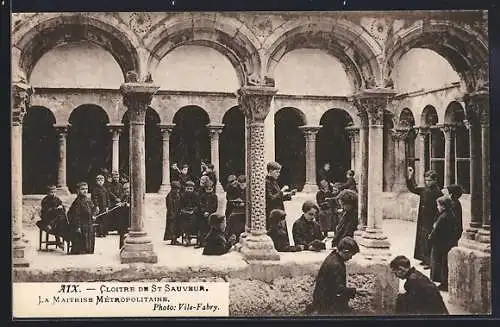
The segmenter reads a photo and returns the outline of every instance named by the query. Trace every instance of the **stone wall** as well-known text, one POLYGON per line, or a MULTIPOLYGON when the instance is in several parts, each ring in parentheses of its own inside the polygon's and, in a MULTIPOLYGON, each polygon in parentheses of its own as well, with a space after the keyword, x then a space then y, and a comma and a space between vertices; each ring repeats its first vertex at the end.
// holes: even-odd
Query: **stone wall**
MULTIPOLYGON (((13 282, 55 282, 86 281, 117 281, 178 282, 197 281, 217 282, 226 281, 230 283, 230 316, 238 317, 265 316, 303 316, 307 305, 311 302, 315 279, 324 255, 310 262, 285 262, 238 264, 233 267, 225 267, 221 265, 215 268, 197 267, 174 268, 155 265, 136 264, 132 265, 119 265, 115 267, 85 268, 35 269, 14 269, 13 282)), ((354 311, 353 315, 389 315, 393 313, 394 300, 398 290, 398 282, 390 271, 386 263, 371 262, 355 256, 347 265, 348 278, 348 286, 356 287, 358 291, 356 297, 349 302, 354 311)))

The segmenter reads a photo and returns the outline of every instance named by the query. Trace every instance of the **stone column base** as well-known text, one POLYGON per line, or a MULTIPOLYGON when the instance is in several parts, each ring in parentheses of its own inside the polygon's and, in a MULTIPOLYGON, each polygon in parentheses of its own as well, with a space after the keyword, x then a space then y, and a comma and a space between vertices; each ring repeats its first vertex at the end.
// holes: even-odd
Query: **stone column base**
POLYGON ((251 234, 247 234, 242 240, 242 246, 241 251, 246 261, 263 260, 280 260, 279 254, 275 248, 272 239, 268 235, 264 234, 259 235, 251 234))
POLYGON ((302 191, 304 193, 314 193, 318 192, 319 189, 317 185, 315 184, 306 183, 303 188, 302 191))
POLYGON ((125 240, 124 245, 120 252, 121 263, 157 263, 158 259, 157 255, 153 249, 153 245, 150 238, 146 236, 146 232, 130 232, 128 237, 125 240))
POLYGON ((71 194, 67 186, 58 186, 56 190, 56 195, 59 196, 66 196, 71 195, 71 194))
POLYGON ((391 255, 390 251, 390 243, 388 239, 382 231, 378 229, 372 229, 368 228, 364 231, 355 239, 358 243, 360 247, 360 254, 365 258, 369 260, 376 258, 382 261, 385 261, 389 259, 391 255))
POLYGON ((168 194, 170 192, 171 188, 172 187, 168 184, 161 184, 158 192, 160 194, 168 194))
POLYGON ((13 241, 13 254, 12 252, 13 259, 13 267, 29 267, 29 263, 27 259, 25 257, 25 247, 24 243, 22 239, 18 239, 13 241))
POLYGON ((491 249, 489 243, 483 243, 476 240, 471 240, 463 237, 459 241, 458 246, 451 249, 448 254, 448 259, 449 275, 448 279, 449 295, 449 303, 456 305, 464 309, 464 311, 475 314, 491 314, 492 309, 491 298, 491 249))

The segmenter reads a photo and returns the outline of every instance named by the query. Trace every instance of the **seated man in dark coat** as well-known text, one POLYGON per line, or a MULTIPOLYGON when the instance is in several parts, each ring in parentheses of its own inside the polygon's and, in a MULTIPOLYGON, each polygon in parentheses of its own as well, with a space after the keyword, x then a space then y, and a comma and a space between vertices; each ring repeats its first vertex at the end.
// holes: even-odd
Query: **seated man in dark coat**
POLYGON ((218 207, 218 200, 217 196, 214 191, 214 185, 210 179, 200 195, 199 212, 197 224, 198 233, 197 236, 197 243, 195 248, 204 247, 204 241, 209 231, 209 216, 217 211, 218 207))
POLYGON ((270 213, 268 231, 268 236, 270 236, 273 241, 275 248, 278 252, 297 252, 303 249, 299 246, 290 246, 288 233, 286 221, 286 215, 285 211, 279 209, 275 209, 270 213))
POLYGON ((98 212, 92 202, 88 197, 88 185, 84 182, 77 183, 77 196, 68 211, 68 217, 72 232, 71 243, 71 254, 94 254, 95 237, 95 233, 93 225, 93 216, 98 212))
POLYGON ((56 195, 56 186, 50 185, 48 188, 48 192, 41 202, 41 207, 40 216, 41 220, 36 222, 36 225, 42 230, 50 234, 55 235, 58 243, 58 247, 63 248, 64 246, 61 237, 67 240, 68 225, 65 210, 61 200, 56 195))
POLYGON ((315 203, 312 201, 305 201, 302 207, 303 215, 298 219, 297 219, 293 225, 292 232, 295 245, 302 249, 315 251, 319 251, 326 248, 325 244, 322 241, 324 237, 322 233, 319 225, 316 221, 316 216, 319 210, 315 203))
POLYGON ((268 218, 271 211, 277 209, 284 210, 284 201, 289 201, 296 192, 296 190, 288 191, 290 187, 285 186, 280 189, 278 182, 281 170, 281 165, 276 162, 269 162, 267 165, 267 170, 268 174, 265 180, 266 207, 266 217, 268 218))
POLYGON ((358 198, 356 192, 347 189, 341 191, 338 196, 338 202, 342 208, 342 212, 339 219, 332 242, 332 247, 337 246, 338 242, 346 236, 353 237, 354 233, 357 229, 358 223, 359 223, 358 216, 358 198))
POLYGON ((308 312, 320 315, 340 315, 349 313, 351 309, 348 304, 349 300, 355 296, 356 289, 347 287, 347 280, 345 263, 360 251, 356 242, 351 237, 346 237, 339 242, 338 247, 331 252, 326 258, 322 264, 316 278, 312 304, 308 308, 308 312))
POLYGON ((236 238, 234 235, 227 241, 224 235, 226 225, 225 224, 225 217, 219 214, 215 213, 210 216, 209 220, 210 222, 210 230, 205 240, 205 246, 203 250, 203 255, 221 255, 227 253, 236 242, 236 238))
POLYGON ((420 314, 447 315, 448 311, 445 305, 442 297, 436 285, 427 277, 410 265, 409 259, 404 256, 398 256, 390 262, 390 268, 395 275, 400 279, 406 279, 404 286, 406 293, 398 295, 396 301, 396 314, 420 314))
POLYGON ((95 221, 98 225, 96 233, 98 237, 106 237, 108 230, 107 231, 108 223, 108 212, 111 207, 111 198, 109 193, 105 185, 105 179, 103 175, 96 175, 96 184, 92 191, 91 199, 99 214, 103 214, 95 221))

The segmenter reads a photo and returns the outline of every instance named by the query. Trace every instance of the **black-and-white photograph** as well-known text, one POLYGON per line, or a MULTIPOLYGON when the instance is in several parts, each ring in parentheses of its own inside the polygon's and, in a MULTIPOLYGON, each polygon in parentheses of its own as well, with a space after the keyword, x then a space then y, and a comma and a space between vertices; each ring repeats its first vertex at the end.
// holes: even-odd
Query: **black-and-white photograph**
MULTIPOLYGON (((77 292, 78 283, 96 283, 97 289, 87 288, 86 298, 52 296, 13 289, 14 317, 61 316, 58 305, 68 314, 82 302, 116 302, 109 316, 131 315, 136 298, 102 297, 107 283, 120 283, 112 292, 128 292, 133 283, 158 283, 171 290, 173 283, 208 283, 189 290, 203 291, 213 283, 228 285, 227 294, 192 302, 150 296, 147 311, 136 312, 139 317, 215 313, 231 317, 467 315, 491 314, 490 145, 488 11, 448 11, 178 12, 105 12, 11 13, 12 115, 11 119, 13 283, 64 283, 57 294, 77 292), (36 303, 27 303, 30 295, 36 296, 36 303), (220 309, 225 300, 228 304, 227 313, 220 309)), ((84 317, 107 314, 105 307, 84 317)))

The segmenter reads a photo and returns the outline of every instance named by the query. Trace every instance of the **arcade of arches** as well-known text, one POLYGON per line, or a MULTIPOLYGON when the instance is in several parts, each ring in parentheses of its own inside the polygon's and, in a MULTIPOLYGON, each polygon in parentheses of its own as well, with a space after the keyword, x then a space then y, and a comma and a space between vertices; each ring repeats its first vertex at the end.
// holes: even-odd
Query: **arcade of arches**
MULTIPOLYGON (((436 13, 430 21, 423 14, 385 13, 330 13, 311 18, 316 13, 271 14, 259 17, 252 13, 206 15, 201 12, 186 17, 181 14, 139 13, 147 19, 135 20, 127 13, 13 14, 13 49, 14 81, 21 93, 14 96, 13 147, 19 147, 19 183, 15 194, 43 194, 46 184, 56 184, 61 194, 74 193, 75 184, 81 180, 91 182, 99 169, 118 170, 127 176, 137 141, 129 137, 138 122, 128 114, 143 105, 145 192, 152 193, 169 191, 171 163, 187 164, 196 175, 202 160, 214 163, 221 182, 217 191, 223 192, 224 182, 229 174, 247 174, 251 182, 258 165, 248 165, 255 158, 279 161, 283 166, 280 182, 307 193, 317 190, 316 171, 326 162, 331 163, 336 180, 343 181, 346 169, 354 169, 359 186, 361 229, 381 234, 381 216, 376 201, 382 192, 407 193, 405 181, 406 166, 414 166, 418 185, 423 183, 423 174, 428 168, 438 171, 440 186, 460 183, 471 200, 470 228, 462 244, 475 242, 489 248, 489 136, 487 18, 483 11, 464 14, 436 13), (125 91, 141 83, 148 85, 131 95, 125 91), (137 79, 128 79, 128 71, 137 71, 137 79), (31 86, 35 92, 30 94, 23 85, 31 86), (130 83, 130 88, 119 88, 130 83)), ((261 214, 256 206, 255 217, 251 208, 250 221, 261 214)), ((261 201, 259 195, 250 194, 250 199, 261 201)), ((16 206, 14 217, 23 211, 16 206)))

